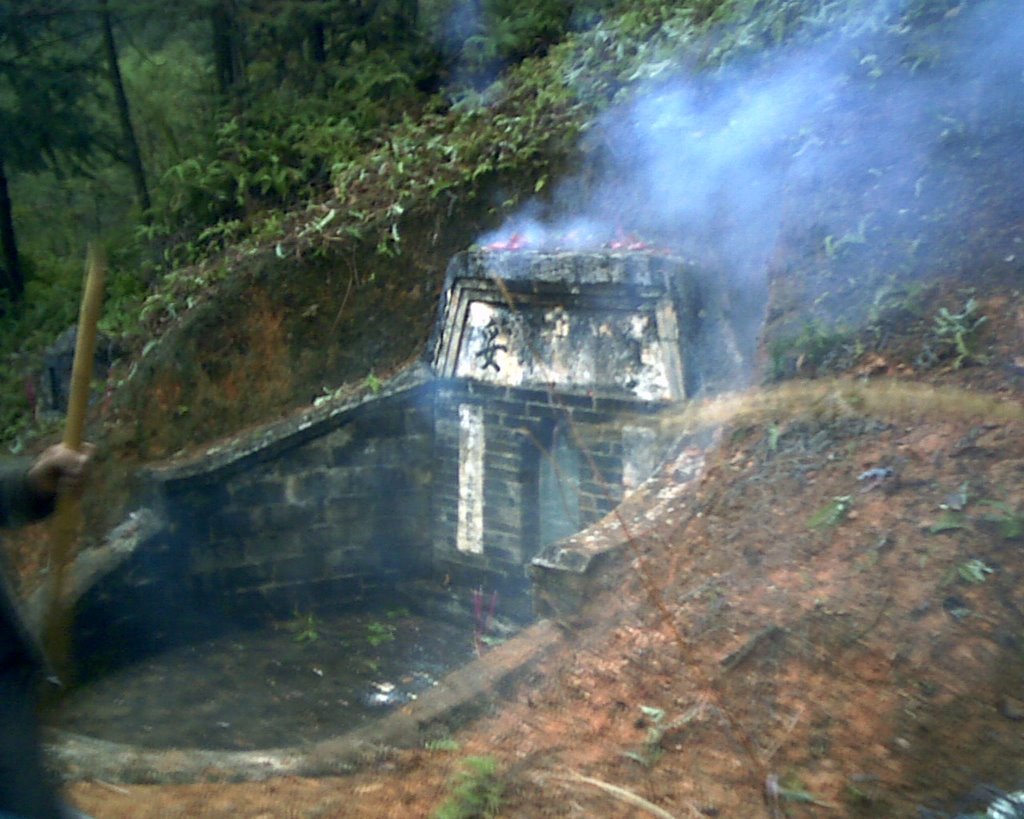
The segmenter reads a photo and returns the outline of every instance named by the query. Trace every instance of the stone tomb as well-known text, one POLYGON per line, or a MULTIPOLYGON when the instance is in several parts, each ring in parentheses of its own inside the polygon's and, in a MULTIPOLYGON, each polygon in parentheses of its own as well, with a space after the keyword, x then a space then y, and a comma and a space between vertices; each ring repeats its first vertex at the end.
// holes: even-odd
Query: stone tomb
MULTIPOLYGON (((521 252, 461 253, 452 260, 436 329, 423 360, 386 381, 380 390, 322 401, 295 416, 220 442, 194 458, 153 468, 140 495, 145 503, 100 546, 83 552, 71 571, 72 596, 79 600, 74 643, 84 676, 102 675, 141 658, 215 637, 230 627, 309 622, 312 613, 338 609, 372 612, 403 607, 460 624, 468 645, 490 629, 495 601, 500 629, 525 624, 533 613, 565 615, 585 597, 601 561, 623 546, 614 517, 595 525, 648 477, 672 450, 659 435, 658 413, 698 394, 709 394, 740 382, 749 358, 737 343, 720 283, 677 258, 654 253, 541 253, 521 252)), ((102 778, 130 781, 139 750, 75 738, 61 744, 74 770, 100 770, 102 778)), ((216 757, 216 766, 258 776, 270 755, 242 754, 216 757)), ((419 707, 462 711, 465 704, 442 685, 419 707)), ((276 771, 303 771, 307 754, 280 748, 273 758, 276 771)), ((703 458, 687 455, 671 474, 692 480, 703 458)), ((162 755, 153 767, 175 766, 162 755)))
POLYGON ((473 593, 500 594, 499 616, 522 622, 531 616, 532 602, 526 568, 541 551, 602 519, 665 458, 669 442, 658 439, 656 414, 683 399, 735 383, 744 365, 718 294, 718 283, 678 258, 652 253, 539 253, 535 252, 459 253, 449 266, 443 304, 424 360, 390 379, 376 392, 321 402, 296 416, 216 444, 197 457, 153 469, 141 494, 153 533, 117 553, 83 584, 79 623, 82 649, 98 656, 119 646, 151 651, 205 636, 216 623, 235 620, 257 623, 323 607, 363 608, 379 601, 441 602, 446 612, 472 618, 473 593))
POLYGON ((644 480, 664 455, 665 443, 657 440, 651 415, 686 396, 698 381, 700 364, 687 348, 697 329, 680 321, 700 312, 697 272, 681 259, 650 253, 541 253, 517 252, 463 252, 449 266, 445 300, 432 344, 435 396, 434 568, 456 584, 498 587, 523 582, 523 568, 541 549, 594 523, 620 502, 624 492, 644 480))

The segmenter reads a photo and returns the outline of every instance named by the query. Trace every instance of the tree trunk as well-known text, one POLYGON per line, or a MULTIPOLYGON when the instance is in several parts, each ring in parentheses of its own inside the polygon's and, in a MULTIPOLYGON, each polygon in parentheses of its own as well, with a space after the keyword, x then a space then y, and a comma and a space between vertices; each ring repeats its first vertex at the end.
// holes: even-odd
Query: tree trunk
POLYGON ((24 291, 24 278, 17 246, 12 209, 3 157, 0 155, 0 248, 3 254, 3 265, 0 269, 0 286, 8 292, 11 301, 16 302, 22 298, 24 291))
POLYGON ((240 38, 233 0, 220 0, 211 9, 212 36, 215 70, 219 91, 225 95, 229 94, 243 81, 244 67, 240 38))
POLYGON ((312 60, 317 64, 324 64, 327 58, 326 51, 326 45, 325 26, 324 22, 317 20, 310 27, 309 34, 309 38, 312 60))
POLYGON ((103 36, 110 81, 114 91, 122 133, 127 153, 127 161, 134 183, 137 201, 145 218, 152 205, 146 181, 145 172, 138 143, 132 122, 129 103, 121 75, 108 0, 100 0, 100 13, 103 31, 103 36))
POLYGON ((395 32, 400 41, 404 42, 414 37, 419 23, 419 0, 401 0, 397 5, 395 24, 395 32))

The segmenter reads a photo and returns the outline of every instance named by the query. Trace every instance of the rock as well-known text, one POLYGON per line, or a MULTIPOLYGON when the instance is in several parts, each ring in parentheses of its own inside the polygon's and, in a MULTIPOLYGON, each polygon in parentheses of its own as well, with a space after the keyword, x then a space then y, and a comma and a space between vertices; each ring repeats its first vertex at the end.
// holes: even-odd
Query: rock
MULTIPOLYGON (((43 366, 37 377, 37 412, 43 415, 61 414, 66 412, 70 387, 71 375, 77 337, 77 326, 73 325, 65 330, 44 353, 43 366)), ((93 380, 104 380, 112 364, 122 353, 114 339, 100 332, 97 333, 93 371, 93 380)))
POLYGON ((1019 721, 1024 720, 1024 701, 1008 696, 1004 696, 999 705, 999 712, 1008 719, 1015 721, 1019 721))

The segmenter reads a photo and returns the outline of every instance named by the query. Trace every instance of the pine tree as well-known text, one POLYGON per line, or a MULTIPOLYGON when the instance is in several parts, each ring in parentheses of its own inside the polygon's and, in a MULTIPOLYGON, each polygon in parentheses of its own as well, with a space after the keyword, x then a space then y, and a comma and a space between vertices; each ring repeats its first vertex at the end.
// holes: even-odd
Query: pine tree
POLYGON ((83 45, 90 40, 96 23, 70 0, 59 0, 42 5, 34 0, 1 0, 0 6, 0 101, 0 133, 4 134, 0 148, 0 250, 2 254, 0 284, 12 302, 20 300, 24 294, 25 276, 18 248, 8 181, 11 173, 37 171, 47 166, 61 163, 73 167, 85 162, 94 144, 95 132, 88 103, 95 93, 92 78, 94 68, 83 45))

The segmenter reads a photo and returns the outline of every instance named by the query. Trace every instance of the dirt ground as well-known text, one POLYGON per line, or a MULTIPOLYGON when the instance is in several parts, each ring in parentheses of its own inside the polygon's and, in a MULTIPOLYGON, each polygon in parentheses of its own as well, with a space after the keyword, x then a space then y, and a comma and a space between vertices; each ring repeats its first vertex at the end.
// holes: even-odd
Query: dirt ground
POLYGON ((427 749, 383 750, 378 761, 347 777, 163 786, 81 782, 66 791, 72 803, 99 819, 169 817, 425 817, 462 792, 461 811, 446 816, 561 817, 953 816, 981 810, 994 793, 1024 787, 1024 424, 1024 298, 1017 280, 1003 278, 975 284, 980 314, 987 316, 969 360, 915 363, 935 309, 959 299, 958 281, 936 284, 918 322, 906 321, 881 344, 851 357, 846 375, 933 383, 991 399, 990 412, 978 415, 976 404, 861 414, 853 407, 796 406, 773 417, 730 423, 681 515, 661 522, 607 574, 561 650, 530 671, 509 699, 495 701, 489 713, 427 749), (493 758, 497 772, 475 776, 476 792, 458 785, 468 758, 493 758), (495 813, 481 812, 485 793, 494 798, 495 813))

